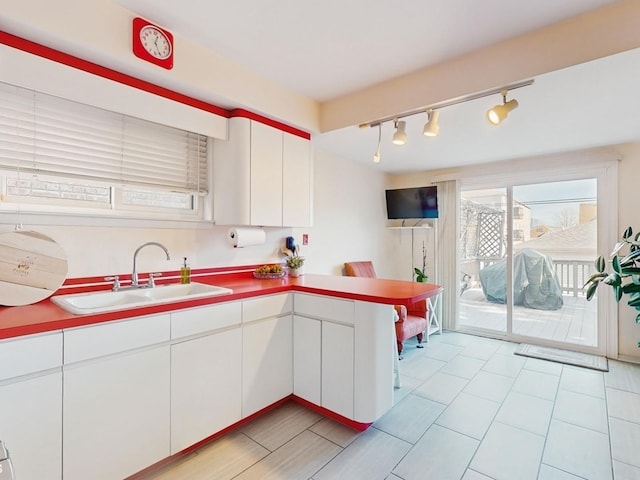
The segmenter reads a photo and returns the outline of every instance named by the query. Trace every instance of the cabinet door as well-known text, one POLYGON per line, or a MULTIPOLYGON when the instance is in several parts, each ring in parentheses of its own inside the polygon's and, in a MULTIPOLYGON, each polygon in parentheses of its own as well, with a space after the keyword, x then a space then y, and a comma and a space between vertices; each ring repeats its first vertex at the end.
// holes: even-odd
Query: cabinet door
POLYGON ((251 125, 251 196, 250 200, 251 210, 251 224, 265 226, 282 226, 282 175, 283 133, 279 130, 252 120, 251 125))
POLYGON ((242 372, 242 417, 246 417, 276 402, 291 394, 293 390, 292 359, 292 319, 289 315, 284 317, 266 319, 248 324, 243 327, 243 340, 242 353, 243 357, 242 372))
POLYGON ((294 395, 321 406, 321 321, 299 316, 293 316, 293 389, 294 395))
POLYGON ((250 225, 251 155, 251 121, 245 118, 236 117, 229 119, 229 136, 228 140, 213 139, 213 186, 212 190, 213 204, 213 220, 218 225, 250 225))
POLYGON ((111 480, 125 478, 168 456, 170 452, 169 416, 170 412, 170 348, 169 345, 103 359, 65 369, 64 375, 63 476, 64 480, 111 480))
POLYGON ((241 416, 241 355, 242 339, 240 327, 177 344, 171 346, 171 454, 174 454, 240 420, 241 416))
POLYGON ((0 438, 9 450, 18 480, 54 480, 62 478, 62 372, 57 372, 25 380, 0 386, 0 438))
POLYGON ((312 165, 310 141, 288 133, 283 133, 283 217, 282 221, 284 226, 304 227, 312 225, 312 165))
POLYGON ((351 420, 354 415, 354 327, 327 322, 322 322, 322 369, 321 373, 322 383, 322 406, 351 420))

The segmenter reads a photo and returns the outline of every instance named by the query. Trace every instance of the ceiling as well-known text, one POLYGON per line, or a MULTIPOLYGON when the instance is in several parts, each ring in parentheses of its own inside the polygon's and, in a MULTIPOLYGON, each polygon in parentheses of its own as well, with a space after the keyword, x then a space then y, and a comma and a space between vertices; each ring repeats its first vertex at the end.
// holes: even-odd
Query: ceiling
MULTIPOLYGON (((444 2, 437 0, 405 0, 401 2, 325 0, 318 2, 287 0, 229 2, 220 0, 115 0, 122 6, 162 25, 177 34, 198 43, 265 78, 321 102, 442 62, 614 2, 610 0, 539 0, 535 2, 516 2, 509 0, 459 0, 444 2)), ((432 139, 420 135, 427 115, 407 117, 408 144, 400 147, 391 144, 392 122, 382 124, 381 163, 372 163, 378 137, 378 128, 349 127, 312 136, 316 147, 348 159, 388 172, 420 171, 600 146, 639 140, 640 133, 633 115, 640 110, 640 97, 634 84, 640 76, 640 51, 636 50, 536 77, 533 85, 510 92, 508 98, 517 98, 520 105, 500 126, 491 126, 485 119, 485 110, 502 101, 499 95, 492 96, 440 109, 440 134, 432 139)))

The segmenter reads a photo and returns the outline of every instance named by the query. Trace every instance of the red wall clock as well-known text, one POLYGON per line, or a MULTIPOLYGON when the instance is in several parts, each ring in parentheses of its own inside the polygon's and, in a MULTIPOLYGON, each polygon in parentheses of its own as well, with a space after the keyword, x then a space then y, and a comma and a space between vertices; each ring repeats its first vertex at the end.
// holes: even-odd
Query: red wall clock
POLYGON ((167 69, 172 69, 174 54, 173 35, 169 32, 139 17, 133 18, 133 53, 140 58, 167 69))

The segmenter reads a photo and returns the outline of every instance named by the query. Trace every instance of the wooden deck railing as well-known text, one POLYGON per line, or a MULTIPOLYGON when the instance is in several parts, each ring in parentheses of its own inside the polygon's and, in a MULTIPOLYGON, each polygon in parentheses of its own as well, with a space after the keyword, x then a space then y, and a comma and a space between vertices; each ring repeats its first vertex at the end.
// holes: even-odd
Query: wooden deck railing
POLYGON ((585 296, 586 292, 583 288, 583 286, 590 276, 595 272, 594 261, 570 260, 554 260, 553 263, 556 274, 564 294, 568 294, 576 297, 581 296, 585 296))

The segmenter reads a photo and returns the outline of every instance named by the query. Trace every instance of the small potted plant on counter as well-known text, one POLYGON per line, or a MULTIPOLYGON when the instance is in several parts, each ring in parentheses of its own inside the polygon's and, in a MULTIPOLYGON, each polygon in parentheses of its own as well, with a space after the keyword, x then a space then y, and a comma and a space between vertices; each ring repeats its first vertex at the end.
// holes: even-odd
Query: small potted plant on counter
POLYGON ((304 264, 305 258, 298 255, 295 252, 293 255, 287 256, 286 261, 286 265, 289 269, 289 275, 292 277, 297 277, 302 274, 301 269, 304 264))

